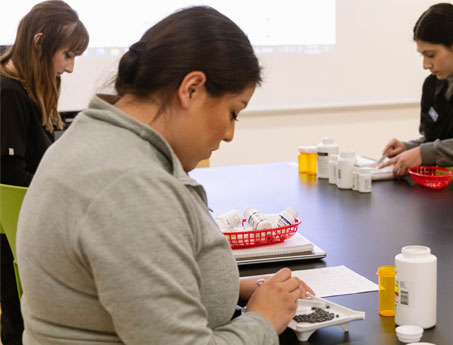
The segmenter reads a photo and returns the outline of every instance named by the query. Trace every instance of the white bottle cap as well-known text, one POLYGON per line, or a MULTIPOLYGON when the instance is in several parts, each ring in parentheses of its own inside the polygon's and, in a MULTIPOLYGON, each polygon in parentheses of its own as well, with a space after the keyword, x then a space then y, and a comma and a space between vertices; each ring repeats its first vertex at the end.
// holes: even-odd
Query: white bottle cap
POLYGON ((311 153, 317 153, 317 147, 315 146, 306 146, 306 151, 304 152, 311 153))
POLYGON ((249 217, 252 213, 257 212, 257 210, 253 208, 247 208, 244 212, 244 219, 245 217, 247 221, 249 217))
POLYGON ((312 151, 314 147, 316 151, 316 146, 299 146, 298 150, 300 154, 301 153, 312 153, 312 151))
POLYGON ((355 152, 353 151, 344 151, 346 152, 341 152, 340 154, 340 158, 354 158, 355 156, 355 152))
POLYGON ((291 207, 289 205, 286 210, 289 214, 295 218, 297 217, 299 213, 291 207))
POLYGON ((397 337, 398 337, 399 341, 404 342, 402 343, 418 342, 421 338, 423 334, 423 328, 419 326, 413 325, 402 325, 404 326, 400 326, 395 329, 397 337))

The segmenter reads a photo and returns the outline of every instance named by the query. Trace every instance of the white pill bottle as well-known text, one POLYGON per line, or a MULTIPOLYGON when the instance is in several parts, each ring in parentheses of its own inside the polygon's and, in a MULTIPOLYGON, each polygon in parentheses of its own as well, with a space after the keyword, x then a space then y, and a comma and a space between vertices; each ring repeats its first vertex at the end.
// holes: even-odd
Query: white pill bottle
POLYGON ((328 168, 329 164, 329 156, 335 154, 339 154, 339 146, 335 143, 333 139, 329 138, 322 138, 321 142, 317 146, 317 170, 318 178, 325 179, 329 179, 329 172, 328 168))
POLYGON ((398 325, 416 325, 426 329, 435 326, 436 322, 437 292, 437 260, 436 256, 432 255, 430 248, 424 246, 414 245, 402 247, 402 252, 395 257, 395 323, 398 325))
POLYGON ((295 223, 295 220, 299 213, 291 207, 289 205, 286 209, 278 214, 269 214, 263 215, 272 222, 272 228, 287 226, 295 223))
POLYGON ((257 210, 253 208, 249 208, 245 210, 244 215, 247 222, 252 228, 252 230, 272 229, 272 222, 263 214, 257 210))
POLYGON ((238 210, 234 209, 233 209, 215 219, 215 221, 218 225, 220 229, 222 232, 226 232, 233 231, 234 228, 240 226, 242 221, 242 215, 238 210))
POLYGON ((353 165, 355 162, 355 155, 354 151, 348 151, 344 152, 341 152, 338 160, 337 167, 337 187, 341 189, 352 189, 353 179, 352 173, 353 169, 353 165))
POLYGON ((330 184, 335 184, 336 186, 336 176, 337 172, 336 172, 338 160, 338 156, 337 154, 333 154, 329 156, 329 163, 328 167, 329 181, 330 184))

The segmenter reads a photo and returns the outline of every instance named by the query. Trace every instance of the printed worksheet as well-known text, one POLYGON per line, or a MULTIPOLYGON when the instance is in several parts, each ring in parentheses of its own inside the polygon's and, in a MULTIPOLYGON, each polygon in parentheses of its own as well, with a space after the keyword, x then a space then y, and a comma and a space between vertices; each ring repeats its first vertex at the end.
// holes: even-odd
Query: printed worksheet
POLYGON ((378 291, 378 285, 366 278, 353 271, 346 266, 342 265, 343 266, 338 266, 315 269, 293 271, 293 275, 305 281, 314 291, 317 297, 325 297, 374 291, 378 291))

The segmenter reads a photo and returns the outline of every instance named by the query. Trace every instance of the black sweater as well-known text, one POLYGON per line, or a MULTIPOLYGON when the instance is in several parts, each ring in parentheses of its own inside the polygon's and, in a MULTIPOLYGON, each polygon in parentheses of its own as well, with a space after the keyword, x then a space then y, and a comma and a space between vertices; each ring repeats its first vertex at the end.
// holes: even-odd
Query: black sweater
POLYGON ((41 112, 39 108, 30 98, 27 94, 21 83, 13 79, 0 75, 0 93, 1 143, 1 168, 0 183, 22 186, 29 186, 29 185, 41 159, 47 149, 54 141, 54 134, 45 130, 41 123, 41 112))
POLYGON ((436 76, 431 75, 426 78, 424 83, 421 104, 421 113, 420 132, 424 137, 426 142, 431 142, 437 139, 443 140, 453 138, 453 96, 448 100, 444 97, 448 86, 448 80, 438 80, 436 76))

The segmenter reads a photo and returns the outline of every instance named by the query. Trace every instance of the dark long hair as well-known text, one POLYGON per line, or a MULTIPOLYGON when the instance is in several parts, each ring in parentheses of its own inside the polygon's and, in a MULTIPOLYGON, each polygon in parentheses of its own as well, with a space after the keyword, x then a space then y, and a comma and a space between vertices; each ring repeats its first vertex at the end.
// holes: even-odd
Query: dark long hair
POLYGON ((32 8, 23 18, 19 24, 15 41, 9 50, 0 57, 0 73, 4 76, 19 80, 23 85, 32 101, 40 108, 42 116, 42 124, 48 131, 53 131, 54 127, 62 129, 62 122, 57 110, 57 106, 60 89, 60 77, 56 77, 53 65, 53 57, 57 50, 66 47, 77 55, 81 55, 88 45, 89 37, 88 32, 75 11, 64 1, 54 0, 40 2, 32 8), (34 42, 34 35, 42 33, 41 47, 38 51, 34 42), (13 62, 16 71, 12 71, 6 67, 9 60, 13 62))
POLYGON ((442 44, 448 47, 453 46, 453 5, 448 3, 441 3, 430 6, 420 17, 417 21, 413 30, 414 35, 413 36, 414 40, 421 40, 435 44, 442 44))
POLYGON ((202 71, 207 77, 206 86, 207 92, 212 96, 218 97, 228 93, 240 92, 252 84, 257 85, 261 83, 261 69, 249 40, 242 30, 228 18, 213 8, 202 6, 197 6, 180 10, 167 17, 146 31, 140 40, 131 46, 120 60, 118 74, 115 81, 115 87, 119 96, 129 93, 139 98, 144 98, 158 94, 161 102, 160 112, 167 106, 185 76, 192 71, 202 71))

